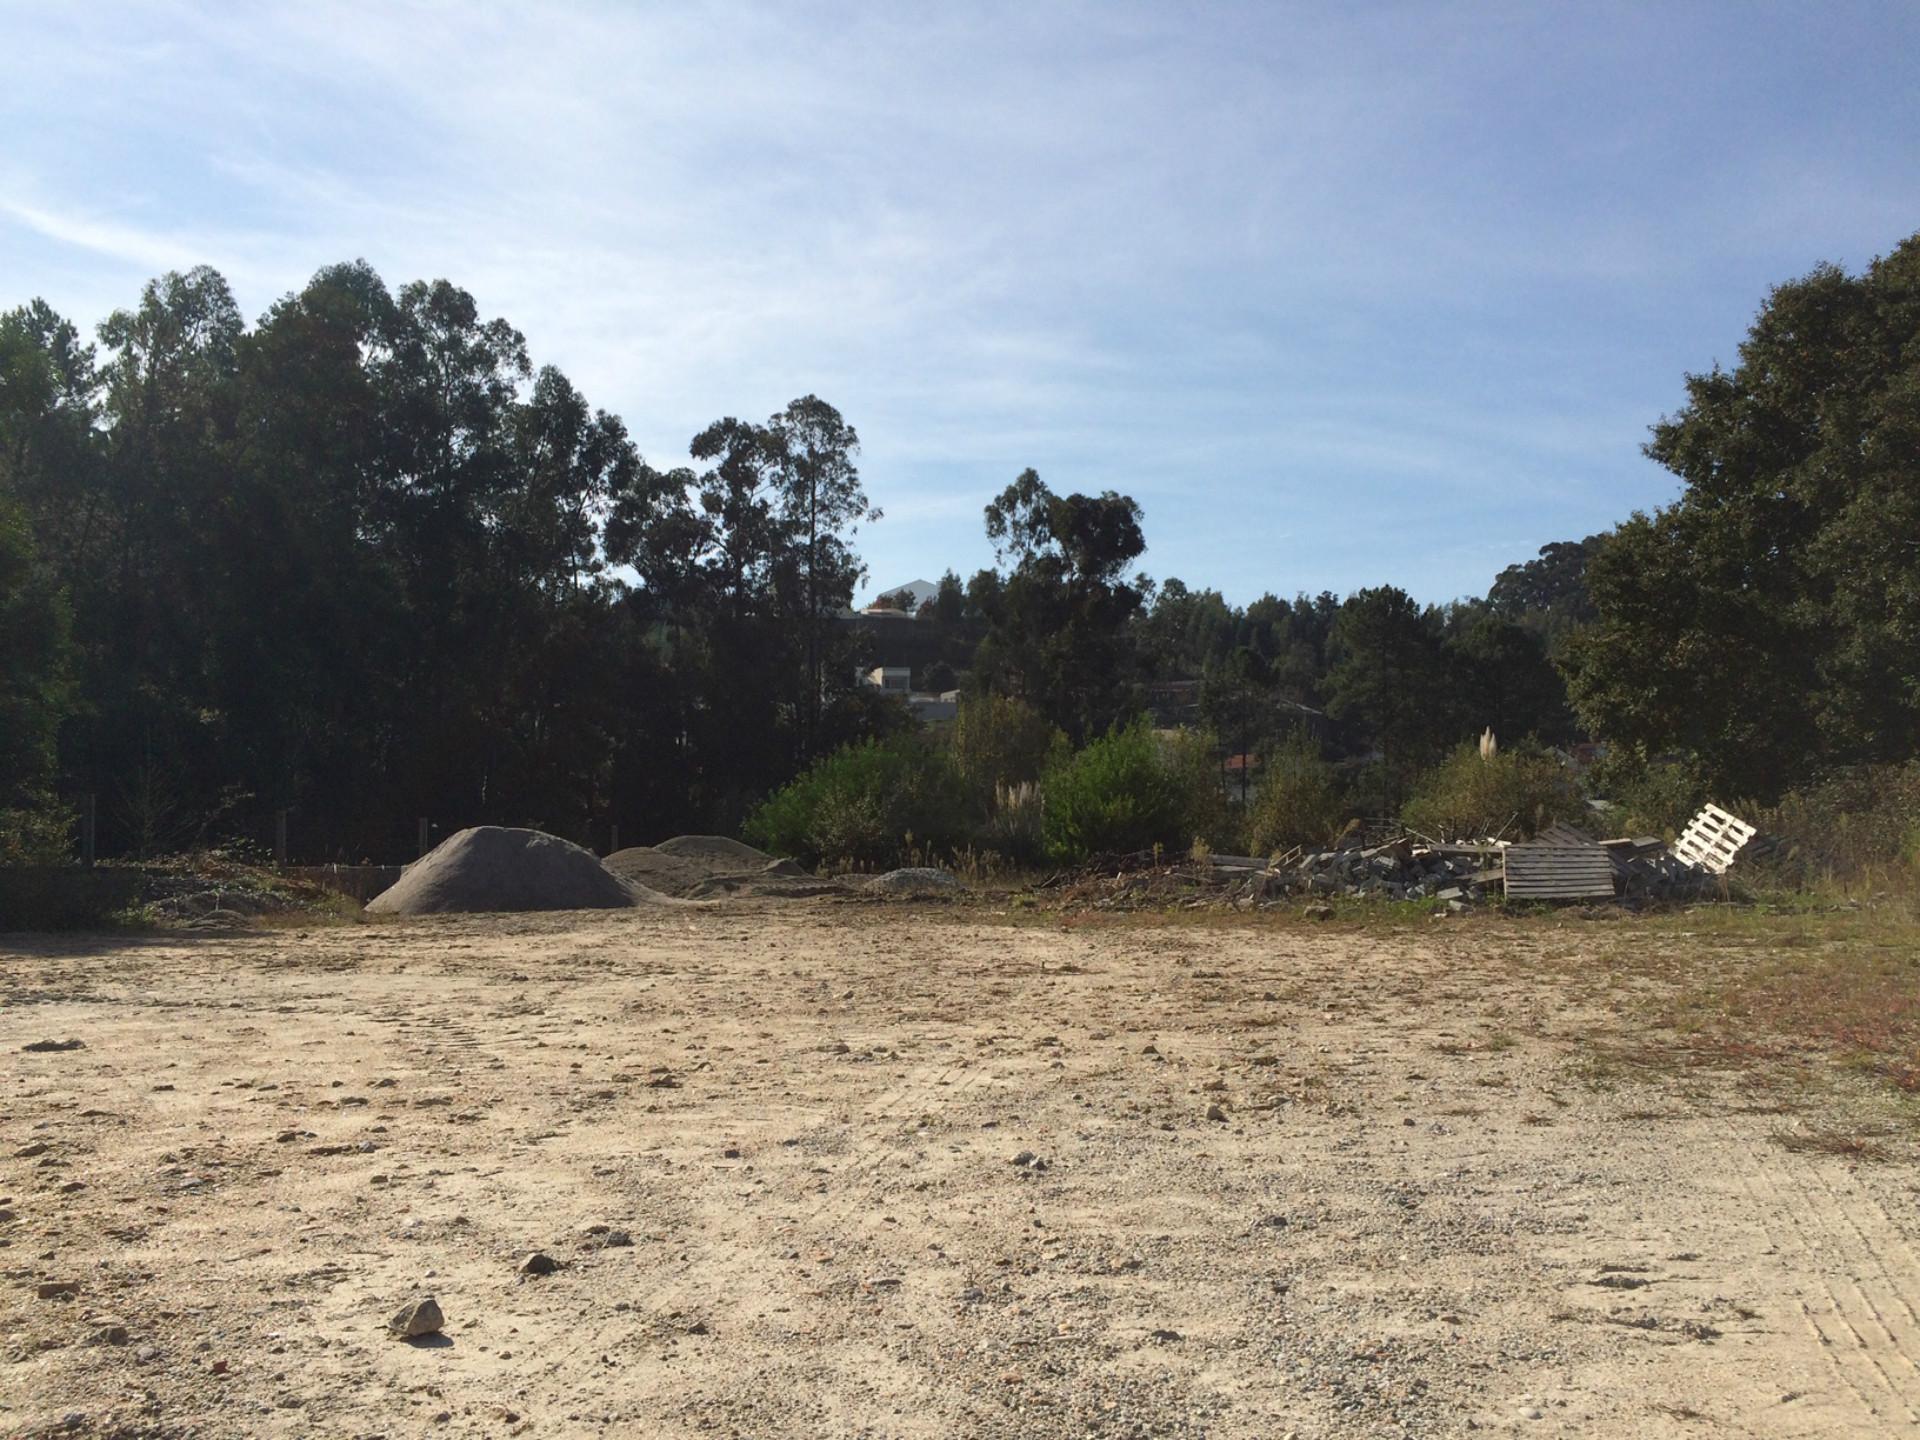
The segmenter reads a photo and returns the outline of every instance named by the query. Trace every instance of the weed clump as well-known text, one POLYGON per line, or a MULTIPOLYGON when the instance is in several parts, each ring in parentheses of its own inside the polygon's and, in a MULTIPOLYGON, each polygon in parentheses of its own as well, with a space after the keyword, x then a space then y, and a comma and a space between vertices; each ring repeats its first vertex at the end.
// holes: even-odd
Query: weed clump
POLYGON ((1499 834, 1511 839, 1527 839, 1556 820, 1579 818, 1586 807, 1567 768, 1552 755, 1519 749, 1501 751, 1483 756, 1477 745, 1467 743, 1422 779, 1401 815, 1408 828, 1436 840, 1452 842, 1499 834))

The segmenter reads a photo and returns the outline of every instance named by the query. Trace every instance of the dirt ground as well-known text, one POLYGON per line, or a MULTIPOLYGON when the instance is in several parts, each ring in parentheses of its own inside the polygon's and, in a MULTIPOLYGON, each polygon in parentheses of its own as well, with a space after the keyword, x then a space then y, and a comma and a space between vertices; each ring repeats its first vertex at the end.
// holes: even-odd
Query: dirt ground
POLYGON ((1604 973, 1613 929, 1469 921, 1382 928, 1007 921, 982 912, 810 902, 781 908, 465 917, 217 935, 0 938, 0 1433, 125 1435, 1204 1436, 1800 1436, 1908 1434, 1920 1421, 1920 1183, 1905 1150, 1877 1164, 1779 1143, 1805 1121, 1735 1077, 1614 1083, 1586 1059, 1645 980, 1604 973), (445 1334, 415 1343, 388 1338, 388 1316, 423 1291, 445 1309, 445 1334), (559 1262, 544 1278, 517 1273, 536 1250, 559 1262))

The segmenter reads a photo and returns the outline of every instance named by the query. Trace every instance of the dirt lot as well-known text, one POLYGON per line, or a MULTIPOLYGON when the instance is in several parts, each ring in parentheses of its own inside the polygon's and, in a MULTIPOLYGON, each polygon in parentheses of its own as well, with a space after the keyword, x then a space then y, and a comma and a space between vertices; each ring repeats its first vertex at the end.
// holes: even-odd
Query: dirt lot
POLYGON ((1384 927, 1012 922, 984 913, 809 903, 791 908, 450 919, 211 936, 0 938, 0 1432, 144 1435, 1443 1436, 1474 1430, 1547 1436, 1894 1435, 1920 1424, 1920 1195, 1906 1131, 1855 1150, 1829 1140, 1881 1103, 1839 1081, 1805 1093, 1751 1071, 1623 1067, 1606 1046, 1631 1035, 1662 950, 1685 962, 1684 930, 1484 920, 1384 927), (422 1290, 444 1306, 445 1335, 413 1344, 388 1338, 387 1317, 422 1290), (516 1270, 536 1250, 561 1267, 537 1279, 516 1270))

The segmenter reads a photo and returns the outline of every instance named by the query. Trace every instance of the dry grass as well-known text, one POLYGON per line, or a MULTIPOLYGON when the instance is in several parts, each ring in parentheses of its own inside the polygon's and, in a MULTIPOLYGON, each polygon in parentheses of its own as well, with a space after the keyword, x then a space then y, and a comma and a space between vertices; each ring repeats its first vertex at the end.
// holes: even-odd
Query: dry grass
POLYGON ((1875 1136, 1828 1130, 1774 1132, 1770 1138, 1782 1148, 1795 1153, 1818 1153, 1859 1161, 1884 1161, 1892 1158, 1888 1149, 1875 1136))
POLYGON ((1669 1008, 1665 1023, 1697 1054, 1715 1056, 1736 1065, 1789 1053, 1824 1052, 1909 1094, 1920 1094, 1920 946, 1871 943, 1794 944, 1749 957, 1747 964, 1682 989, 1669 1008))
MULTIPOLYGON (((1621 913, 1603 925, 1564 911, 1518 916, 1495 909, 1438 923, 1427 913, 1399 905, 1338 905, 1333 921, 1308 922, 1292 907, 1238 913, 1223 907, 1117 910, 959 908, 952 918, 1078 930, 1178 928, 1379 934, 1382 938, 1446 936, 1454 943, 1484 939, 1483 956, 1510 963, 1563 988, 1570 998, 1614 1012, 1616 1025, 1581 1035, 1581 1072, 1590 1083, 1739 1075, 1750 1089, 1749 1104, 1779 1114, 1796 1108, 1792 1095, 1836 1065, 1906 1095, 1920 1097, 1920 911, 1899 897, 1855 909, 1802 895, 1791 903, 1711 904, 1657 914, 1621 913)), ((1432 1048, 1442 1055, 1501 1051, 1515 1044, 1514 1034, 1498 1029, 1482 1039, 1438 1041, 1432 1048)))

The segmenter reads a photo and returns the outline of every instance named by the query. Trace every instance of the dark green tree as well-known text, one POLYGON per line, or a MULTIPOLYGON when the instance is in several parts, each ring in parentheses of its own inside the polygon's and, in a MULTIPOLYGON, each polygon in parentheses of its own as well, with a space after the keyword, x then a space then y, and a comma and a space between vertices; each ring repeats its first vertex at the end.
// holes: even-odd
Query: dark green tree
POLYGON ((976 656, 976 683, 1028 700, 1050 722, 1079 739, 1102 732, 1137 708, 1138 652, 1128 628, 1150 595, 1150 583, 1129 569, 1145 548, 1139 505, 1118 493, 1055 495, 1030 468, 986 508, 986 528, 1007 573, 977 576, 968 597, 984 616, 988 630, 976 656))
POLYGON ((932 607, 931 618, 946 627, 957 628, 965 621, 967 604, 965 589, 956 572, 949 570, 942 575, 935 595, 929 603, 932 607))
POLYGON ((54 795, 58 730, 71 705, 69 618, 65 600, 35 555, 24 511, 9 492, 7 471, 0 469, 0 864, 55 861, 63 857, 67 838, 64 817, 54 795))
POLYGON ((1543 631, 1493 613, 1476 613, 1445 640, 1445 652, 1451 665, 1457 710, 1467 729, 1490 727, 1504 743, 1531 736, 1547 743, 1563 743, 1573 737, 1573 726, 1563 679, 1551 661, 1543 631))
POLYGON ((1541 548, 1535 559, 1506 567, 1497 576, 1485 597, 1488 608, 1497 616, 1540 632, 1556 650, 1573 629, 1592 620, 1595 616, 1587 581, 1587 567, 1605 537, 1591 536, 1579 542, 1553 542, 1541 548))
POLYGON ((1378 749, 1386 782, 1386 802, 1396 810, 1411 770, 1434 757, 1461 723, 1436 621, 1397 587, 1383 586, 1356 592, 1340 607, 1329 641, 1333 663, 1326 682, 1330 713, 1353 727, 1360 737, 1378 749))
POLYGON ((1836 763, 1906 759, 1920 752, 1920 395, 1920 235, 1854 277, 1827 265, 1773 291, 1741 346, 1738 366, 1687 377, 1687 405, 1655 427, 1647 452, 1685 482, 1679 501, 1651 516, 1638 514, 1607 538, 1590 560, 1588 578, 1596 618, 1571 644, 1566 662, 1572 701, 1595 734, 1644 753, 1690 753, 1720 793, 1766 799, 1836 763))
POLYGON ((851 544, 860 524, 880 519, 880 512, 868 503, 855 462, 859 447, 858 435, 833 406, 810 394, 794 401, 768 421, 764 429, 771 472, 785 532, 793 537, 793 562, 798 564, 806 658, 806 685, 800 711, 803 718, 802 757, 810 759, 815 749, 823 702, 843 685, 826 683, 825 672, 835 649, 832 617, 848 604, 865 571, 851 544))

